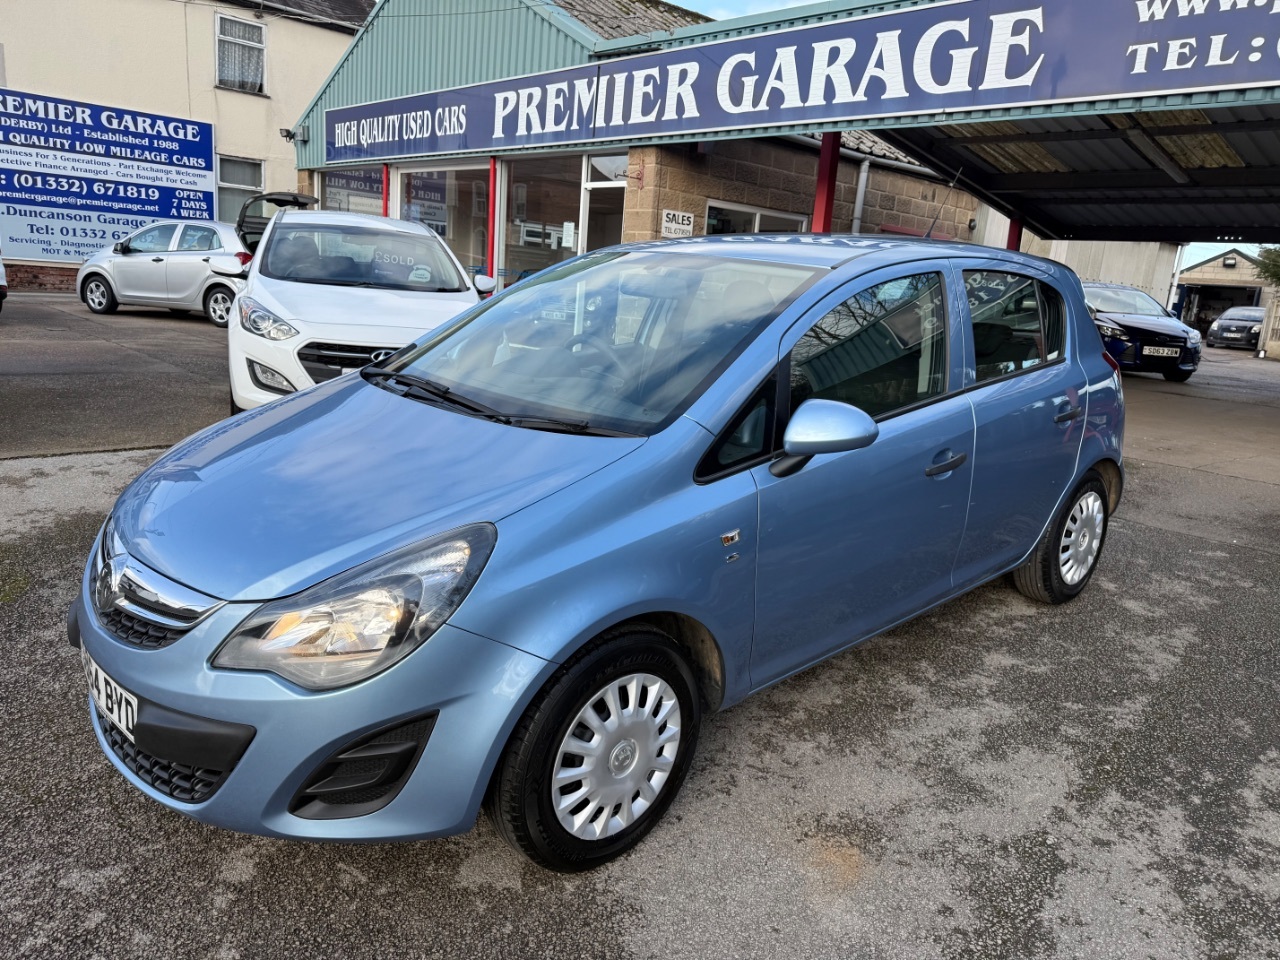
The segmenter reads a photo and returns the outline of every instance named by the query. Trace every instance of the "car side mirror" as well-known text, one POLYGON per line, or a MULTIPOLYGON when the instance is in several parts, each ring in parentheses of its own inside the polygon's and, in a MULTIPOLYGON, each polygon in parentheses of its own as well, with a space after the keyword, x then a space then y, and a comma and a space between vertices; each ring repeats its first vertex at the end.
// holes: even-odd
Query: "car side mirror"
POLYGON ((783 444, 785 456, 774 462, 770 469, 775 476, 784 477, 798 471, 815 455, 855 451, 870 446, 879 436, 879 427, 866 412, 850 404, 818 399, 811 399, 803 403, 792 416, 785 432, 783 444))
POLYGON ((474 286, 478 293, 482 295, 488 295, 493 293, 496 288, 496 281, 493 277, 481 274, 474 277, 474 286))
POLYGON ((209 258, 210 271, 218 275, 233 278, 243 279, 248 276, 249 266, 241 262, 235 255, 214 255, 209 258))
POLYGON ((114 244, 112 249, 114 254, 119 255, 125 255, 128 251, 128 246, 127 242, 122 241, 114 244))

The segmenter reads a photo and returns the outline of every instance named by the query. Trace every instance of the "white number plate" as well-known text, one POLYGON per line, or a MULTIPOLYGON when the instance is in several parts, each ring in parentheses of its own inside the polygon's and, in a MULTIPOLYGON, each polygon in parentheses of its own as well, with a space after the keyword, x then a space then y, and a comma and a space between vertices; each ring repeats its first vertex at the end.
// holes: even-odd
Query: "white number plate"
POLYGON ((121 730, 130 741, 134 741, 133 728, 137 718, 138 706, 136 697, 123 688, 101 669, 82 647, 81 652, 82 663, 93 699, 101 712, 109 718, 111 722, 121 730))
POLYGON ((1223 335, 1226 338, 1242 338, 1244 334, 1228 332, 1223 335))
POLYGON ((1161 347, 1144 347, 1143 351, 1144 355, 1151 356, 1176 357, 1180 355, 1181 350, 1177 348, 1161 347))

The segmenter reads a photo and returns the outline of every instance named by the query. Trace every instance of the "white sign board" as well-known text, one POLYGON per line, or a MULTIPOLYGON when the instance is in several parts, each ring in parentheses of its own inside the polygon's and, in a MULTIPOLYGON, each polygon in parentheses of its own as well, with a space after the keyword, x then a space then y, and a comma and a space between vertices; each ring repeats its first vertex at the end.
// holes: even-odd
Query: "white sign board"
POLYGON ((662 210, 661 236, 665 238, 681 238, 693 236, 694 214, 678 211, 662 210))

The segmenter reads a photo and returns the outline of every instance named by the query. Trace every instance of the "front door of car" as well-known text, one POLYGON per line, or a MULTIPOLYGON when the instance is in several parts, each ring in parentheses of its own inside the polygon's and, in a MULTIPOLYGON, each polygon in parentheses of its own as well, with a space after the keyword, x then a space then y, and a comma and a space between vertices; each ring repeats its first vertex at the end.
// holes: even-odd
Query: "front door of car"
POLYGON ((958 392, 962 346, 954 307, 960 293, 945 262, 934 261, 871 275, 826 299, 785 335, 779 349, 783 382, 778 403, 784 414, 811 398, 840 401, 859 407, 878 421, 879 436, 869 447, 851 452, 816 456, 797 472, 779 477, 776 463, 753 468, 760 496, 756 629, 752 658, 752 682, 759 687, 929 607, 950 594, 953 562, 964 532, 973 456, 973 418, 968 398, 958 392))
POLYGON ((1008 569, 1033 548, 1074 479, 1087 414, 1088 395, 1086 374, 1076 359, 1078 348, 1072 341, 1078 325, 1070 322, 1066 300, 1049 279, 1030 268, 1012 265, 1005 260, 955 261, 956 282, 964 285, 965 385, 974 407, 976 454, 968 526, 956 564, 956 586, 967 587, 1008 569))
POLYGON ((168 298, 166 268, 171 245, 177 231, 177 224, 163 223, 146 228, 128 239, 125 253, 112 261, 112 273, 118 299, 125 302, 163 301, 168 298))
POLYGON ((166 274, 167 297, 171 303, 195 307, 200 306, 201 292, 210 275, 209 261, 213 253, 221 248, 221 241, 217 230, 209 226, 194 224, 188 224, 183 226, 174 249, 168 255, 166 274))

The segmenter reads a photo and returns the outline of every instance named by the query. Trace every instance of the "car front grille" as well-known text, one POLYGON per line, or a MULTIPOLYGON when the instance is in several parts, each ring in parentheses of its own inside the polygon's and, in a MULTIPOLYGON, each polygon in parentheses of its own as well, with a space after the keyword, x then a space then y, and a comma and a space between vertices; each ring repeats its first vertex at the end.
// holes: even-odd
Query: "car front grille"
POLYGON ((146 649, 159 649, 174 643, 184 635, 184 630, 176 629, 149 622, 118 608, 113 608, 103 613, 98 614, 99 622, 114 638, 130 645, 146 649))
POLYGON ((145 752, 128 739, 102 712, 97 711, 98 720, 108 745, 116 757, 136 776, 154 789, 177 801, 195 804, 208 800, 220 787, 230 772, 199 767, 168 761, 145 752))
POLYGON ((317 383, 338 377, 346 370, 362 367, 373 362, 373 354, 385 351, 393 351, 399 348, 315 342, 310 342, 299 348, 297 354, 300 362, 310 378, 317 383))

